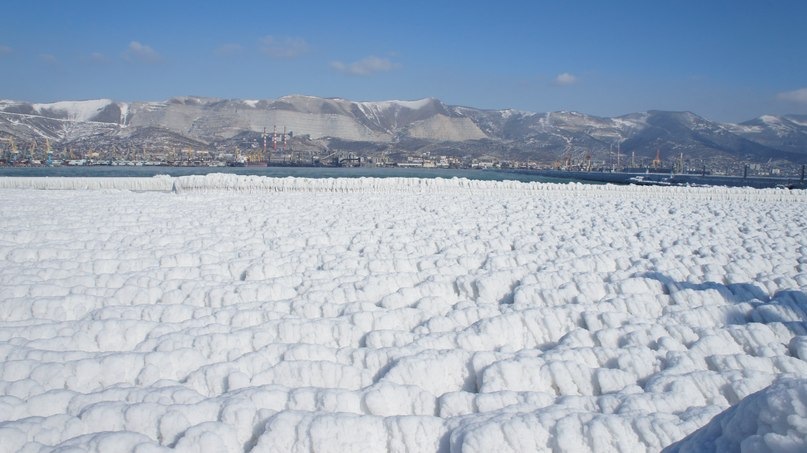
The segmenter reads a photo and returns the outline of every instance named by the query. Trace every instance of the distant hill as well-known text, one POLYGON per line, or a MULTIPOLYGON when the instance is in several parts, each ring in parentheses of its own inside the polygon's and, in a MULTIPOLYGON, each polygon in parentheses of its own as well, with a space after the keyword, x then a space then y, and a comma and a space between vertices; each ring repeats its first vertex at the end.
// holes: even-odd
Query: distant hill
POLYGON ((461 156, 486 156, 502 159, 543 162, 585 156, 604 162, 614 160, 618 150, 622 159, 638 159, 645 162, 659 154, 669 159, 683 155, 688 159, 807 163, 807 115, 764 116, 739 124, 726 124, 711 121, 689 112, 648 111, 613 118, 599 117, 573 112, 534 113, 511 110, 488 110, 446 105, 434 98, 411 101, 360 102, 304 96, 288 96, 273 100, 238 100, 192 97, 179 97, 159 102, 120 102, 109 100, 67 101, 44 104, 0 100, 0 137, 12 138, 18 143, 49 141, 52 146, 79 150, 98 149, 152 149, 185 148, 217 150, 261 146, 263 130, 287 129, 297 144, 320 149, 344 149, 366 152, 437 153, 461 156))

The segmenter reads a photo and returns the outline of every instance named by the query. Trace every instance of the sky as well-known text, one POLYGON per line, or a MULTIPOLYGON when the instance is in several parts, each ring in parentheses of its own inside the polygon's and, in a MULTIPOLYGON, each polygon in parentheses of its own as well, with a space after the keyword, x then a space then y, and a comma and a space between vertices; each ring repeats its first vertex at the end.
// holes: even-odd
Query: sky
POLYGON ((119 101, 156 101, 186 95, 234 99, 273 99, 293 94, 343 98, 357 101, 410 100, 433 97, 447 104, 489 109, 511 108, 530 112, 575 111, 607 117, 649 110, 690 111, 716 121, 741 122, 766 114, 807 113, 807 0, 597 1, 593 0, 465 1, 237 1, 130 0, 125 2, 70 0, 5 0, 0 31, 0 99, 39 102, 108 98, 119 101))

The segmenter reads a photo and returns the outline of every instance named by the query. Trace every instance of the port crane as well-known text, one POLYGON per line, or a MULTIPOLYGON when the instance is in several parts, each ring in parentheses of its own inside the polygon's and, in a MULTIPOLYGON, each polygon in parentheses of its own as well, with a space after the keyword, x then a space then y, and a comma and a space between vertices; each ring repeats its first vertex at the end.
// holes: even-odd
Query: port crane
POLYGON ((35 140, 33 140, 30 145, 28 151, 28 163, 31 164, 36 164, 40 163, 35 159, 36 148, 37 144, 35 140))
POLYGON ((13 137, 2 137, 0 140, 6 141, 9 142, 10 146, 10 151, 11 155, 9 159, 6 159, 11 162, 16 162, 18 159, 18 153, 19 153, 15 142, 13 137))
POLYGON ((655 159, 652 162, 652 167, 656 169, 661 168, 662 162, 661 158, 660 151, 658 148, 655 159))
POLYGON ((581 149, 576 147, 569 142, 566 147, 565 147, 560 160, 555 162, 555 168, 560 170, 571 171, 590 171, 592 166, 592 156, 590 151, 586 149, 581 149))
POLYGON ((53 165, 53 155, 50 143, 48 138, 46 137, 45 141, 46 153, 46 163, 49 167, 53 165))

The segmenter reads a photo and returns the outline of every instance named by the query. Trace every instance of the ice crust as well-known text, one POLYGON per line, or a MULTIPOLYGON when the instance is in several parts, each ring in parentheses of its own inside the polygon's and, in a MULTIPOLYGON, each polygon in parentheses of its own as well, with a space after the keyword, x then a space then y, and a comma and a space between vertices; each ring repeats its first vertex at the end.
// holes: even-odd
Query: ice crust
POLYGON ((427 179, 305 179, 210 175, 173 178, 0 178, 0 408, 0 452, 89 451, 489 452, 494 451, 804 451, 807 426, 807 195, 804 191, 709 188, 656 188, 427 179))

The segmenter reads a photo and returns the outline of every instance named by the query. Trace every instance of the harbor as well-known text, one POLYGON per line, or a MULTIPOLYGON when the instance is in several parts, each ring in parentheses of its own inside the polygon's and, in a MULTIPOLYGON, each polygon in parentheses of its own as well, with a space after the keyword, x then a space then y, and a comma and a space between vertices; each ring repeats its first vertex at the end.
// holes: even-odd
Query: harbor
POLYGON ((534 175, 543 177, 591 182, 618 184, 651 185, 662 186, 717 186, 763 188, 806 189, 807 185, 805 181, 805 170, 803 165, 801 173, 798 177, 780 177, 749 175, 745 174, 741 176, 682 173, 672 173, 616 171, 612 172, 598 171, 541 170, 527 170, 515 169, 506 171, 510 173, 534 175))
POLYGON ((160 175, 177 176, 200 175, 216 173, 277 177, 330 178, 393 177, 418 178, 464 178, 472 180, 513 180, 527 182, 542 182, 635 185, 674 186, 714 186, 768 188, 804 189, 807 185, 803 171, 800 176, 780 177, 766 177, 754 175, 732 176, 717 175, 615 171, 578 171, 547 169, 490 168, 486 169, 458 168, 390 167, 340 167, 285 165, 271 166, 181 166, 159 165, 83 165, 73 166, 0 167, 0 177, 148 177, 160 175))

